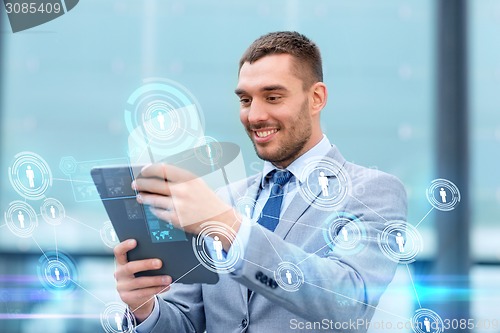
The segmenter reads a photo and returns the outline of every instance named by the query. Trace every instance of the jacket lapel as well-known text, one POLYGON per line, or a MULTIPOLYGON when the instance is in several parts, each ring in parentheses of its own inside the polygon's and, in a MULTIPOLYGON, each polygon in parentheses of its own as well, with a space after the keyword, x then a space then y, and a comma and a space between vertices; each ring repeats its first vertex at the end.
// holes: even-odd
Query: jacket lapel
MULTIPOLYGON (((303 182, 286 210, 283 215, 275 231, 275 233, 283 238, 286 237, 290 230, 312 205, 312 204, 321 193, 321 188, 318 186, 315 190, 315 195, 312 201, 305 200, 300 192, 303 186, 307 186, 305 181, 303 182)), ((340 168, 343 168, 346 161, 335 146, 333 145, 325 157, 336 162, 340 168)), ((339 170, 332 170, 333 172, 327 172, 326 174, 327 178, 334 177, 338 174, 339 170)), ((319 176, 319 171, 318 172, 314 172, 311 174, 315 177, 319 176)))
POLYGON ((254 200, 257 200, 257 195, 259 194, 262 176, 262 173, 257 174, 253 179, 249 179, 248 186, 248 187, 244 195, 246 197, 250 198, 254 200))

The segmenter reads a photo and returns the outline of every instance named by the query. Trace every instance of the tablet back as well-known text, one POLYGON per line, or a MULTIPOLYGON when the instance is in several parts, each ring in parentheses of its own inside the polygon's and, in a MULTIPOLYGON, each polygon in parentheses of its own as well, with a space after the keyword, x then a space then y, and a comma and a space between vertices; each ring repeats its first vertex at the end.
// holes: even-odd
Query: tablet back
POLYGON ((91 170, 92 177, 108 215, 118 237, 120 241, 133 238, 137 240, 137 247, 127 253, 129 261, 153 258, 160 258, 164 264, 160 270, 139 272, 135 276, 170 275, 174 282, 190 284, 191 283, 202 283, 213 284, 218 282, 218 274, 209 270, 202 265, 195 255, 193 248, 193 235, 186 233, 182 230, 174 228, 171 224, 160 220, 153 215, 146 206, 138 204, 136 200, 136 193, 131 187, 133 175, 138 173, 129 166, 109 166, 95 168, 91 170))

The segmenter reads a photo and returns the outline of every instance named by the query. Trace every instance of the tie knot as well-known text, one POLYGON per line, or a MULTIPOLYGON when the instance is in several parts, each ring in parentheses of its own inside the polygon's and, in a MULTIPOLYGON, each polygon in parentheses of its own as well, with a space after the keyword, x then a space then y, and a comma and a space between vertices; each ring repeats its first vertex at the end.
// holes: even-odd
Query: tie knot
POLYGON ((282 186, 288 182, 292 176, 292 173, 289 171, 285 169, 286 170, 276 170, 273 175, 273 183, 278 185, 282 186))

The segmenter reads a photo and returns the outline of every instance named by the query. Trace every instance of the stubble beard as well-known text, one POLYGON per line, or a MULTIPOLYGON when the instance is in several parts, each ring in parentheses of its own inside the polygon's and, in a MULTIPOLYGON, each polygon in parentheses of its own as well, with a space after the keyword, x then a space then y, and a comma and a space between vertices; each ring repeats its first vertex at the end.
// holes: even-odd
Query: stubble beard
MULTIPOLYGON (((303 149, 310 140, 312 133, 312 126, 310 121, 308 118, 308 102, 307 100, 302 104, 300 112, 297 117, 287 130, 287 136, 281 138, 280 146, 276 150, 267 152, 263 150, 262 154, 253 140, 252 141, 257 156, 261 159, 273 163, 274 165, 287 167, 290 164, 301 155, 304 153, 303 149)), ((251 130, 247 129, 247 132, 251 139, 253 134, 251 130)))

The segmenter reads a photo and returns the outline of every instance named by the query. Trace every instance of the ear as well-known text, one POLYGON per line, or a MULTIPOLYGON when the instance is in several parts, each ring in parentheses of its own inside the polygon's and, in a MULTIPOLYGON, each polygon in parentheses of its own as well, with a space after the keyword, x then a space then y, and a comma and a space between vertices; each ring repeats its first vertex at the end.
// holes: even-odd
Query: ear
POLYGON ((317 82, 311 86, 309 93, 310 99, 309 104, 311 116, 317 115, 323 109, 327 102, 328 93, 326 85, 322 82, 317 82))

